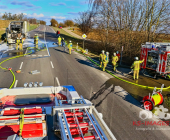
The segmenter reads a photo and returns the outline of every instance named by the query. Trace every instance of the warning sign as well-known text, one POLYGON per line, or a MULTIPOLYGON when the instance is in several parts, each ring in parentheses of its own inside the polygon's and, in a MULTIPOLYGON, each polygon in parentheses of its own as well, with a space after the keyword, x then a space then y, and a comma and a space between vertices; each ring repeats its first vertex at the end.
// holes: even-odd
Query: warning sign
POLYGON ((81 36, 85 39, 87 37, 86 34, 84 34, 81 36))

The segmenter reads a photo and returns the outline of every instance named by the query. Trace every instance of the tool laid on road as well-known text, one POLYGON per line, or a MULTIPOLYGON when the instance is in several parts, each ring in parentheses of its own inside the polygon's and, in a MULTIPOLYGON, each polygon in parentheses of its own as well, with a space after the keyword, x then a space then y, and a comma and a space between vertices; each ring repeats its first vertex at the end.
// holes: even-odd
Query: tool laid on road
POLYGON ((16 73, 21 73, 21 70, 17 70, 16 73))
POLYGON ((39 74, 41 72, 37 70, 33 70, 35 71, 31 71, 30 74, 39 74))
POLYGON ((164 84, 161 86, 161 90, 156 91, 156 86, 155 89, 154 88, 153 92, 151 97, 149 93, 149 96, 145 96, 142 101, 143 103, 143 105, 145 110, 150 110, 151 112, 154 108, 154 106, 158 105, 162 105, 164 101, 163 95, 162 94, 162 90, 164 86, 164 84))

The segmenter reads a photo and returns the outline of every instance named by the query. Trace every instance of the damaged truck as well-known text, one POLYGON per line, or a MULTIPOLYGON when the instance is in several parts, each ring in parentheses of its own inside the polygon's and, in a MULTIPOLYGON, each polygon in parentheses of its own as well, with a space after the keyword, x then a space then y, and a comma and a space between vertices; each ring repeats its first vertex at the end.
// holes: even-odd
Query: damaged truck
POLYGON ((9 25, 7 29, 6 27, 6 35, 7 43, 10 44, 14 44, 16 43, 16 39, 19 38, 23 40, 23 41, 25 40, 27 36, 27 32, 29 31, 29 23, 26 21, 12 21, 9 25))

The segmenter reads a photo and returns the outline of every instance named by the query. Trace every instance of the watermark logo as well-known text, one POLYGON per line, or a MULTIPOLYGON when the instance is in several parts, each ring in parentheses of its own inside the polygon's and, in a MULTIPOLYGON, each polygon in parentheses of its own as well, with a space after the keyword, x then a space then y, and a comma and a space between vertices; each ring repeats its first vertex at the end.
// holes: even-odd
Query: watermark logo
POLYGON ((170 119, 170 114, 166 112, 168 112, 168 109, 163 107, 163 105, 158 106, 160 107, 155 107, 154 112, 154 114, 152 114, 152 112, 148 110, 143 110, 139 112, 139 118, 142 118, 140 119, 145 120, 153 117, 156 118, 163 119, 167 120, 170 119))

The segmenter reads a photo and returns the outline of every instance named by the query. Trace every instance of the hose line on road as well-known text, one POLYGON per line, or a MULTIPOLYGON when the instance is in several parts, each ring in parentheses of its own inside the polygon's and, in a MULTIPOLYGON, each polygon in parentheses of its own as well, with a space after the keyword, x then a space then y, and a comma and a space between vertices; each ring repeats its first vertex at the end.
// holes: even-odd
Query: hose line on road
MULTIPOLYGON (((6 59, 0 63, 0 68, 4 70, 8 70, 8 69, 1 66, 3 63, 9 60, 10 60, 21 57, 27 55, 31 54, 32 52, 31 50, 31 52, 26 54, 13 57, 6 59)), ((13 81, 9 88, 10 90, 12 88, 15 82, 15 75, 13 71, 12 70, 11 68, 10 71, 13 77, 13 81)), ((26 49, 29 50, 29 48, 26 49)))
MULTIPOLYGON (((121 78, 120 78, 109 71, 107 70, 105 71, 114 77, 122 81, 133 85, 147 89, 153 89, 151 90, 155 89, 155 87, 146 86, 138 84, 125 80, 121 78)), ((80 52, 77 52, 83 54, 85 56, 87 57, 85 58, 87 58, 92 62, 98 66, 100 65, 94 61, 89 57, 86 55, 80 52)), ((164 90, 166 90, 170 89, 170 86, 166 88, 162 88, 164 90)), ((162 89, 160 88, 156 88, 158 90, 162 89)))

